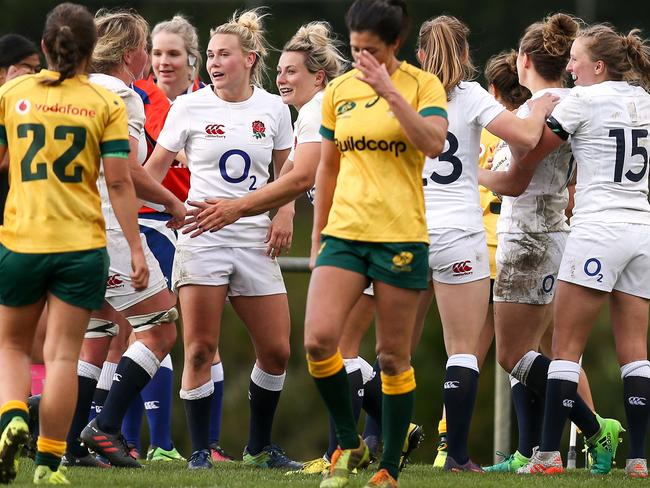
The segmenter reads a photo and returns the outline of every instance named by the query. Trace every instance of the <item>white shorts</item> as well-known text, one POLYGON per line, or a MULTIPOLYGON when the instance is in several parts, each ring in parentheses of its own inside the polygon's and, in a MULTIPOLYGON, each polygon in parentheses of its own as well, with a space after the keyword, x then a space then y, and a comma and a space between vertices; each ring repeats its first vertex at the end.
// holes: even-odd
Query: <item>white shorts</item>
POLYGON ((469 233, 459 229, 444 229, 440 232, 429 233, 430 244, 428 261, 432 279, 438 282, 448 284, 461 284, 481 280, 490 276, 489 261, 489 255, 487 247, 485 232, 483 231, 469 233))
POLYGON ((572 228, 561 265, 558 279, 586 287, 609 292, 613 290, 648 299, 650 298, 650 226, 641 224, 611 223, 585 223, 572 228))
POLYGON ((143 234, 140 235, 142 246, 150 275, 148 288, 140 292, 134 290, 130 275, 132 271, 131 264, 131 255, 128 243, 121 230, 110 229, 105 231, 107 236, 107 250, 110 261, 105 298, 112 307, 119 312, 141 302, 167 288, 166 281, 158 262, 149 248, 143 234))
POLYGON ((185 285, 199 285, 214 286, 229 285, 228 296, 262 296, 287 293, 278 261, 266 256, 266 248, 217 247, 177 246, 172 275, 172 283, 174 291, 185 285))
POLYGON ((551 303, 554 296, 558 271, 567 239, 568 232, 552 232, 548 233, 498 233, 498 244, 495 258, 497 271, 494 288, 493 297, 494 302, 501 302, 543 305, 551 303))

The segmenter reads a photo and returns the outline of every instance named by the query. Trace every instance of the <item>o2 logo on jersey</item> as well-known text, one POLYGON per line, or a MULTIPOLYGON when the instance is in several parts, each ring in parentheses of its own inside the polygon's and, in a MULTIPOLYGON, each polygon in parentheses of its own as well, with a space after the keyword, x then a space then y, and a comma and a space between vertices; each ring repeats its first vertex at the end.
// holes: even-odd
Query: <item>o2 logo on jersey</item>
POLYGON ((29 112, 31 108, 31 104, 28 100, 24 99, 20 99, 16 104, 15 109, 18 114, 23 115, 27 114, 29 112))
MULTIPOLYGON (((233 149, 223 153, 219 161, 219 167, 220 173, 224 180, 230 183, 236 184, 241 183, 248 179, 251 166, 251 158, 245 151, 237 149, 233 149), (228 161, 233 158, 234 157, 243 161, 243 168, 240 176, 231 176, 228 169, 228 161)), ((256 190, 256 175, 250 175, 250 187, 247 189, 251 191, 256 190)))
POLYGON ((208 136, 214 136, 218 137, 220 136, 225 137, 224 134, 225 136, 224 124, 209 124, 205 127, 205 131, 208 136))
POLYGON ((259 121, 254 121, 252 124, 252 128, 253 136, 257 139, 261 139, 267 135, 265 133, 266 129, 264 123, 258 120, 259 121))
POLYGON ((601 273, 602 265, 599 259, 595 258, 590 258, 585 262, 584 267, 584 272, 587 276, 592 277, 596 277, 596 281, 601 282, 603 278, 603 274, 601 273))
POLYGON ((551 293, 553 290, 555 282, 555 277, 552 275, 548 275, 543 279, 542 284, 542 291, 547 294, 551 293))

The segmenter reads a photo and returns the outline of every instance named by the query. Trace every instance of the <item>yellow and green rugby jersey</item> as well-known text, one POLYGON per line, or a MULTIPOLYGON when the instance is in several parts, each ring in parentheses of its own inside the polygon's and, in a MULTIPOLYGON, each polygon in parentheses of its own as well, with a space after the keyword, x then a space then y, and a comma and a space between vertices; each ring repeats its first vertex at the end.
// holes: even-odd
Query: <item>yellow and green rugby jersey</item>
MULTIPOLYGON (((322 232, 327 235, 352 240, 375 242, 428 242, 422 185, 424 154, 409 142, 396 118, 390 110, 388 103, 367 84, 356 78, 361 73, 354 69, 329 83, 323 99, 321 135, 335 142, 341 154, 339 175, 327 224, 322 232)), ((403 61, 391 76, 391 80, 403 97, 422 116, 446 116, 446 95, 438 78, 403 61)))
POLYGON ((0 88, 0 144, 8 146, 10 185, 4 216, 4 226, 0 228, 0 242, 11 251, 25 253, 50 253, 89 250, 106 246, 106 240, 97 182, 101 155, 126 155, 129 151, 126 109, 121 99, 110 91, 90 83, 85 75, 65 80, 60 86, 51 87, 40 83, 45 78, 58 78, 58 73, 43 70, 39 74, 17 78, 0 88))

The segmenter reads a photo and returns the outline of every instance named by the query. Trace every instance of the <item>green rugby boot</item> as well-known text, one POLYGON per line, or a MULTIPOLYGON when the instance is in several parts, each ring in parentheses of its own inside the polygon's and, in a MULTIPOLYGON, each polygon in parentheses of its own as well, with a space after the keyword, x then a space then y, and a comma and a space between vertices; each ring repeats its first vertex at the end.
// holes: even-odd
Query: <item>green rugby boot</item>
POLYGON ((524 456, 518 450, 509 456, 507 456, 503 453, 497 451, 497 455, 502 456, 504 460, 491 466, 483 467, 484 471, 488 472, 511 473, 516 473, 518 469, 526 465, 530 460, 530 458, 524 456))
POLYGON ((33 480, 34 484, 70 484, 64 473, 65 473, 66 469, 65 467, 61 466, 56 471, 52 471, 49 466, 41 465, 37 465, 35 471, 33 480))
POLYGON ((337 448, 332 457, 329 471, 325 476, 320 484, 320 488, 345 488, 349 483, 349 475, 354 469, 366 467, 369 464, 370 458, 369 450, 363 439, 359 436, 360 444, 356 449, 345 449, 337 448))
POLYGON ((625 431, 619 421, 614 419, 603 418, 598 415, 596 415, 600 428, 598 432, 593 436, 585 441, 587 445, 589 455, 591 459, 591 465, 590 472, 593 474, 608 474, 612 469, 616 453, 620 440, 619 435, 625 431))
POLYGON ((29 431, 28 426, 24 419, 18 416, 14 416, 9 422, 0 437, 0 483, 7 484, 11 482, 16 478, 18 466, 18 457, 21 450, 29 441, 29 431))

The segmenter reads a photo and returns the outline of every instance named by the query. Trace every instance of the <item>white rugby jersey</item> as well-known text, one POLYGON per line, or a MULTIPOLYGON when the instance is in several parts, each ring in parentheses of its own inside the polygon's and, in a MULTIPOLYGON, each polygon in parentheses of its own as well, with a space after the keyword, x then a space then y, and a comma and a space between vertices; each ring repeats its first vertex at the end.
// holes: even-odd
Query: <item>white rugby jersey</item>
MULTIPOLYGON (((568 231, 569 227, 566 221, 565 210, 568 203, 568 193, 567 186, 573 174, 574 166, 569 143, 565 143, 545 157, 537 166, 530 183, 526 190, 518 197, 503 196, 501 210, 497 225, 497 233, 507 232, 512 233, 540 233, 564 231, 568 231)), ((532 99, 538 98, 549 92, 561 99, 569 95, 570 89, 564 88, 551 88, 540 90, 533 95, 532 99)), ((531 112, 526 102, 517 110, 517 117, 526 118, 531 112)))
MULTIPOLYGON (((138 139, 138 162, 143 163, 146 157, 147 148, 144 130, 145 116, 144 107, 141 97, 121 80, 115 77, 105 74, 98 73, 89 75, 89 81, 97 84, 119 95, 125 103, 128 120, 128 128, 129 136, 138 139)), ((119 223, 112 208, 104 175, 103 162, 100 168, 100 173, 97 183, 101 199, 102 208, 102 212, 104 216, 106 229, 120 229, 119 223)))
POLYGON ((577 225, 586 222, 613 222, 650 224, 650 206, 648 202, 648 160, 650 120, 650 96, 643 88, 632 86, 624 81, 608 81, 590 86, 575 87, 555 108, 549 120, 549 126, 559 135, 566 139, 570 134, 571 147, 577 164, 577 180, 574 210, 570 225, 577 225))
POLYGON ((506 109, 476 82, 462 82, 452 90, 448 108, 448 131, 443 153, 436 158, 426 158, 423 173, 424 196, 427 224, 429 232, 445 228, 454 228, 475 232, 484 231, 478 188, 478 160, 480 149, 481 130, 506 109))
MULTIPOLYGON (((295 162, 295 150, 298 144, 306 143, 321 142, 322 138, 319 131, 320 130, 322 114, 322 106, 324 91, 320 91, 308 102, 299 110, 297 119, 294 125, 293 136, 293 142, 290 154, 288 159, 295 162)), ((315 189, 313 186, 307 193, 307 196, 312 205, 315 193, 315 189)))
MULTIPOLYGON (((290 112, 279 96, 271 94, 255 86, 252 97, 242 102, 226 102, 215 94, 211 85, 175 100, 157 142, 166 149, 174 152, 185 149, 191 175, 188 199, 198 201, 213 197, 233 199, 240 197, 265 185, 269 177, 269 165, 272 161, 272 151, 291 148, 292 131, 290 112)), ((242 247, 254 247, 263 246, 270 223, 268 213, 243 218, 216 232, 207 232, 195 238, 181 233, 178 237, 178 245, 242 247)))

